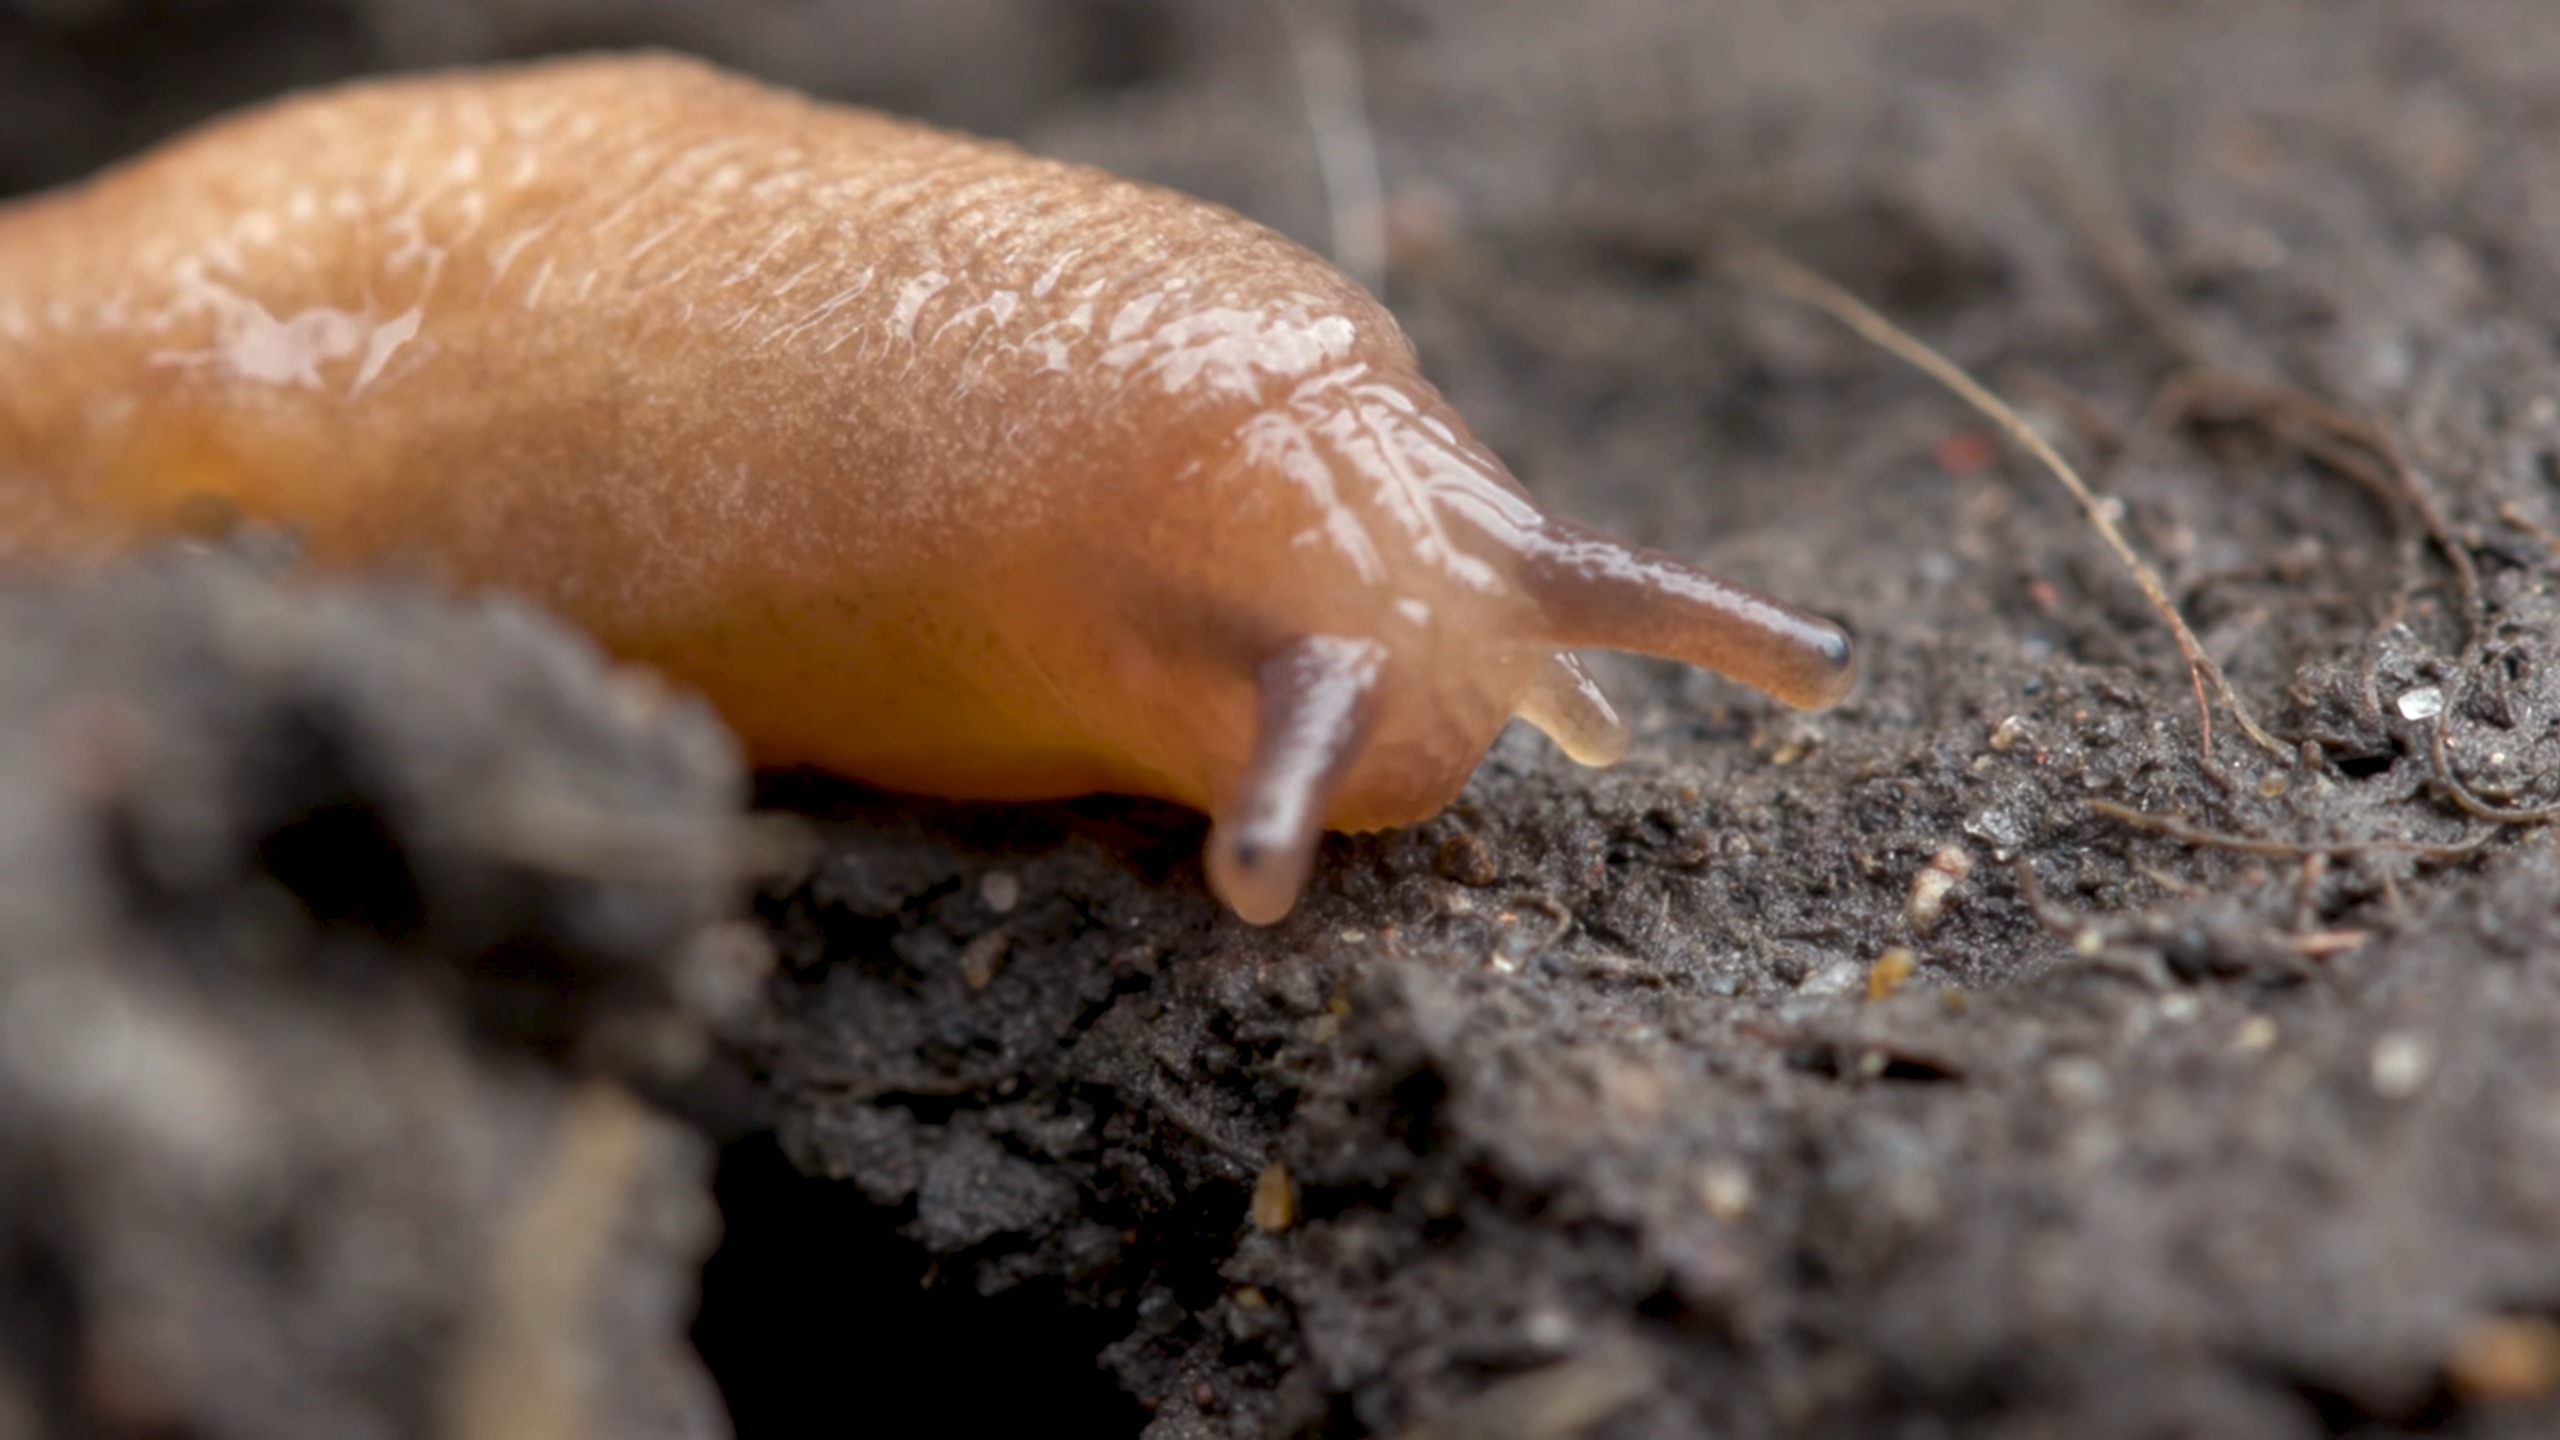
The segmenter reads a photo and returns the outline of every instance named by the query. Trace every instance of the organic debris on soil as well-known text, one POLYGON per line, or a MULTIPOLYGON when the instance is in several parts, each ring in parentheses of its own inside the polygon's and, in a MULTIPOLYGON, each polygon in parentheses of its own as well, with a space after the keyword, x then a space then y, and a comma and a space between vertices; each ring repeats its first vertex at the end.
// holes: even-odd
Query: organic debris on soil
MULTIPOLYGON (((2313 0, 2057 6, 2014 0, 1176 3, 1172 0, 696 7, 527 0, 189 8, 259 21, 254 65, 192 65, 177 19, 111 3, 0 7, 0 115, 0 175, 59 178, 231 91, 335 71, 612 42, 675 42, 809 87, 1001 133, 1228 202, 1314 244, 1372 248, 1433 375, 1552 508, 1690 556, 1850 622, 1871 670, 1847 706, 1804 718, 1666 665, 1607 665, 1639 740, 1626 767, 1595 775, 1514 734, 1449 814, 1406 832, 1329 841, 1310 900, 1281 927, 1242 927, 1201 891, 1196 819, 1130 802, 960 808, 769 776, 758 802, 808 825, 816 843, 755 905, 778 968, 686 1105, 732 1115, 739 1071, 774 1138, 731 1146, 730 1250, 697 1333, 749 1435, 791 1433, 784 1392, 828 1425, 977 1424, 1185 1436, 2547 1433, 2559 1425, 2560 883, 2546 822, 2560 798, 2560 167, 2560 33, 2540 0, 2415 7, 2313 0), (1763 241, 1856 294, 2006 397, 2075 464, 2276 750, 2216 725, 2208 760, 2188 663, 2080 507, 1948 396, 1823 315, 1729 281, 1717 245, 1763 241)), ((244 990, 316 1027, 261 1073, 381 1057, 290 964, 244 990)), ((577 1044, 516 1042, 462 1072, 575 1111, 577 1044)), ((136 901, 107 900, 118 981, 152 1004, 184 1004, 136 901)), ((27 1305, 79 1294, 34 1199, 11 1201, 27 1305)), ((457 1314, 466 1266, 416 1266, 403 1313, 457 1314)), ((495 1203, 475 1189, 438 1253, 496 1254, 495 1203)), ((214 1248, 239 1232, 99 1210, 95 1224, 214 1248)), ((385 1186, 408 1149, 346 1152, 350 1184, 385 1186)), ((203 723, 180 684, 145 711, 175 735, 203 723)), ((40 1408, 53 1377, 96 1374, 61 1355, 25 1363, 40 1408)), ((665 1276, 673 1241, 612 1273, 665 1276)), ((606 1136, 521 1155, 616 1154, 606 1136)), ((250 1407, 267 1371, 220 1373, 250 1407)))
POLYGON ((697 1269, 716 1237, 704 1144, 616 1083, 665 1084, 699 1066, 718 1018, 753 996, 758 948, 721 921, 737 893, 738 758, 705 709, 617 682, 585 641, 517 606, 458 610, 438 596, 358 589, 290 594, 237 557, 170 556, 89 584, 0 591, 0 1260, 0 1435, 725 1434, 715 1389, 683 1342, 697 1269))

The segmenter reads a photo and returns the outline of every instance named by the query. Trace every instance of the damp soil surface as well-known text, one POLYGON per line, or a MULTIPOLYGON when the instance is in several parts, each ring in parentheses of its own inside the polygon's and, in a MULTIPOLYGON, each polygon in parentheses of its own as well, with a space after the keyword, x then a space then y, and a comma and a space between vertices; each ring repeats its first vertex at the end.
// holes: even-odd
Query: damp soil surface
POLYGON ((1134 802, 952 808, 792 775, 745 784, 706 721, 527 617, 402 594, 278 588, 251 559, 189 560, 0 606, 0 967, 9 971, 0 1073, 0 1433, 466 1434, 471 1416, 673 1434, 736 1432, 1569 1437, 2548 1434, 2560 1428, 2560 867, 2545 820, 2560 791, 2560 37, 2545 0, 1836 0, 1371 0, 1334 6, 1119 0, 73 4, 0 4, 0 179, 21 188, 77 174, 211 107, 353 71, 655 42, 1184 187, 1352 258, 1371 253, 1434 378, 1548 505, 1839 616, 1859 635, 1867 674, 1848 704, 1805 717, 1676 666, 1603 661, 1637 743, 1605 774, 1512 733, 1449 813, 1405 832, 1328 841, 1308 899, 1277 927, 1242 926, 1203 892, 1196 817, 1134 802), (1771 243, 1868 299, 2007 395, 2076 463, 2230 682, 2215 705, 2084 510, 1969 409, 1828 318, 1731 278, 1733 236, 1771 243), (297 1392, 340 1407, 320 1429, 277 1420, 297 1392))

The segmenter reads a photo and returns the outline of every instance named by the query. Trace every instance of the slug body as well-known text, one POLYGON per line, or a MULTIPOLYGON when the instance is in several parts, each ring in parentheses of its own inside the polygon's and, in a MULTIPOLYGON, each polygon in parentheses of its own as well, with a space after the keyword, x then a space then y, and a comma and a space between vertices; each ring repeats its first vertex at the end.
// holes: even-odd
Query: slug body
POLYGON ((1224 210, 1082 168, 777 91, 672 58, 615 58, 351 86, 231 119, 75 189, 0 209, 0 555, 38 567, 87 562, 150 544, 216 507, 290 526, 324 566, 423 564, 452 584, 520 591, 711 699, 764 765, 810 764, 887 787, 963 798, 1030 799, 1110 790, 1168 798, 1212 814, 1211 881, 1246 919, 1275 920, 1296 899, 1321 831, 1409 824, 1451 800, 1508 716, 1523 715, 1588 763, 1616 758, 1625 733, 1572 650, 1628 648, 1716 668, 1801 706, 1830 703, 1849 683, 1848 644, 1828 623, 1542 514, 1419 375, 1409 342, 1368 294, 1302 249, 1224 210))

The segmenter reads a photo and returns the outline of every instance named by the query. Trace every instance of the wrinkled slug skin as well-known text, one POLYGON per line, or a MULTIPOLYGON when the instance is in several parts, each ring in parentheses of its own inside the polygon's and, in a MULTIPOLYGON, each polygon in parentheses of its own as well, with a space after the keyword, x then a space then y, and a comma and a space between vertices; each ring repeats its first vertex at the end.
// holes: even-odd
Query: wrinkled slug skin
MULTIPOLYGON (((77 188, 0 210, 0 549, 22 567, 81 563, 148 544, 216 501, 296 529, 318 565, 423 564, 453 584, 520 591, 709 697, 766 765, 810 764, 899 790, 1013 800, 1115 790, 1185 801, 1228 821, 1256 805, 1282 850, 1311 850, 1316 818, 1337 829, 1409 823, 1445 805, 1515 708, 1562 736, 1577 714, 1606 751, 1616 722, 1559 647, 1613 641, 1570 624, 1577 601, 1534 594, 1553 529, 1417 373, 1409 344, 1375 301, 1315 257, 1230 212, 1086 169, 769 89, 678 59, 641 56, 382 82, 293 99, 214 126, 77 188)), ((1304 866, 1241 841, 1219 887, 1256 920, 1286 910, 1304 866)), ((1577 584, 1626 587, 1576 550, 1577 584)))

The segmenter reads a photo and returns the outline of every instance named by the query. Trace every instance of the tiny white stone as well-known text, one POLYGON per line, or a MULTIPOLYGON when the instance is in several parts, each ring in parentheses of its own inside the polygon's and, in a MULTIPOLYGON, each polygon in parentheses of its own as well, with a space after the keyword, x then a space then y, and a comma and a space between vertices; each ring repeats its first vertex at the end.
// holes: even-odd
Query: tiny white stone
POLYGON ((2443 693, 2433 685, 2406 691, 2397 698, 2396 707, 2403 718, 2414 721, 2432 718, 2441 714, 2444 707, 2443 693))
POLYGON ((1851 960, 1842 958, 1829 961, 1805 976, 1796 987, 1797 993, 1806 996, 1833 996, 1863 992, 1866 982, 1866 968, 1851 960))
POLYGON ((1524 1336, 1533 1347, 1550 1351, 1561 1350, 1573 1339, 1574 1331, 1571 1317, 1558 1309, 1541 1305, 1530 1311, 1524 1319, 1523 1328, 1524 1336))
POLYGON ((2045 1078, 2049 1095, 2056 1104, 2068 1109, 2084 1109, 2106 1100, 2110 1089, 2109 1077, 2101 1065, 2084 1057, 2071 1057, 2057 1061, 2048 1067, 2045 1078))
POLYGON ((1011 871, 993 870, 982 876, 979 885, 980 900, 989 911, 998 914, 1008 913, 1018 904, 1021 894, 1021 882, 1011 871))
POLYGON ((2383 1035, 2374 1045, 2369 1064, 2369 1079, 2375 1091, 2385 1098, 2398 1099, 2414 1094, 2427 1080, 2434 1060, 2431 1048, 2423 1038, 2402 1032, 2383 1035))
POLYGON ((1957 877, 1943 870, 1932 867, 1923 869, 1914 877, 1906 902, 1905 917, 1916 931, 1924 935, 1930 933, 1942 917, 1951 893, 1959 883, 1957 877))
POLYGON ((1699 1202, 1709 1215, 1725 1223, 1735 1223, 1749 1213, 1754 1201, 1754 1185, 1748 1172, 1733 1164, 1715 1163, 1707 1166, 1697 1175, 1696 1188, 1699 1202))

